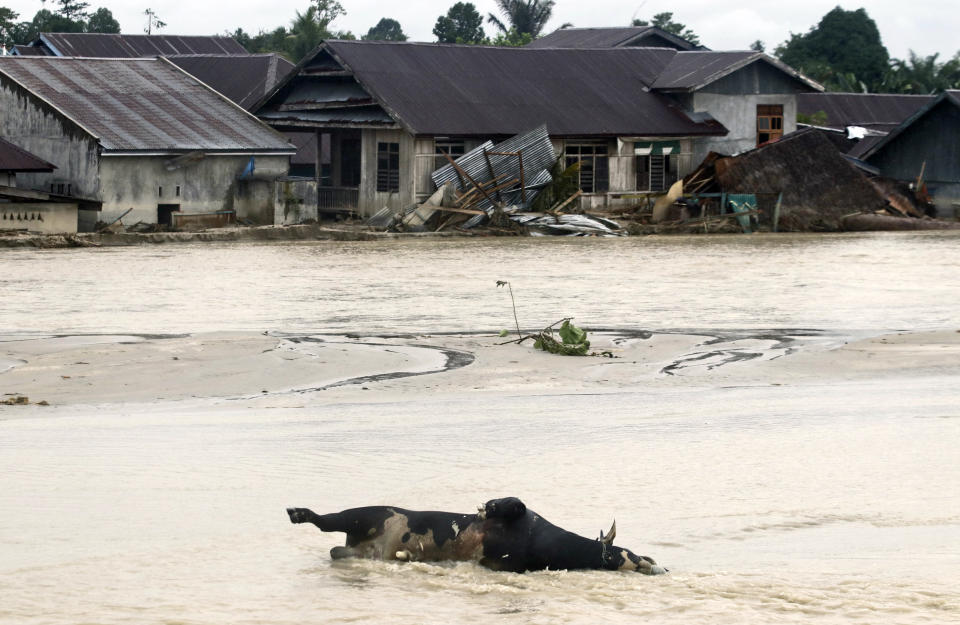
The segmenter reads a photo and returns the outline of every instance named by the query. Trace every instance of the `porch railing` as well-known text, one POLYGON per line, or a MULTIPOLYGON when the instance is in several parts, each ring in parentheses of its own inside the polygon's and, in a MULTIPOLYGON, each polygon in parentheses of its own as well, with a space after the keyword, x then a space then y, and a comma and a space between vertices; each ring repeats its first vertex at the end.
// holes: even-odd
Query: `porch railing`
POLYGON ((357 211, 359 199, 359 189, 356 187, 318 187, 317 192, 317 206, 318 212, 328 212, 357 211))

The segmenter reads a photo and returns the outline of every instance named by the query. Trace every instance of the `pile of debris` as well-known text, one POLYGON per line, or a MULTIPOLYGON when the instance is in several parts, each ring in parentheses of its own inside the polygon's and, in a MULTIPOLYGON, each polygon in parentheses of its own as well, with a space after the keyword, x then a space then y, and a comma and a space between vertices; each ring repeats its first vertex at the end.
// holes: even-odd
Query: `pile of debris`
POLYGON ((558 160, 545 125, 519 135, 498 144, 488 141, 456 159, 443 153, 448 163, 430 174, 437 190, 429 199, 398 214, 385 207, 366 222, 373 227, 394 230, 419 231, 467 230, 482 226, 493 232, 503 234, 526 234, 597 235, 607 236, 621 234, 619 225, 612 221, 585 215, 563 214, 582 193, 578 190, 542 212, 530 212, 538 195, 555 180, 550 172, 558 160))

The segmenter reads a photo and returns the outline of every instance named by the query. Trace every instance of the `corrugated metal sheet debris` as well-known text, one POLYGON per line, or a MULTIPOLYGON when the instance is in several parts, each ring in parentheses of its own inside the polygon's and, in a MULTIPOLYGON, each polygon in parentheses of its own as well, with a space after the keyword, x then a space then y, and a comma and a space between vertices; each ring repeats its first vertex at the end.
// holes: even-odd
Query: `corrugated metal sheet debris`
MULTIPOLYGON (((548 170, 556 163, 557 156, 550 141, 546 125, 542 125, 530 131, 513 137, 496 145, 488 141, 453 161, 470 179, 479 184, 500 180, 510 181, 516 179, 517 183, 499 191, 500 203, 505 207, 517 207, 513 210, 521 210, 529 207, 537 193, 553 180, 548 170)), ((430 174, 437 188, 451 182, 456 190, 463 190, 472 185, 469 180, 463 180, 455 167, 449 163, 430 174)), ((473 207, 489 214, 495 209, 493 202, 486 198, 473 207)), ((463 227, 472 227, 484 221, 484 216, 478 215, 464 223, 463 227)))

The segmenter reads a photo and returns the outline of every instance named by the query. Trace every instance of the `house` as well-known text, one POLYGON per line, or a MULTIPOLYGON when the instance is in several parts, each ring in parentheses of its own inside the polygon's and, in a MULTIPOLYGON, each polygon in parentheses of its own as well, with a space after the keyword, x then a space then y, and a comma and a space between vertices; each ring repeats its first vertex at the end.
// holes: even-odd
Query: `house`
POLYGON ((222 55, 247 55, 248 51, 230 36, 197 36, 89 33, 40 33, 38 37, 27 46, 14 46, 13 55, 37 55, 67 57, 135 58, 159 56, 207 54, 222 55))
POLYGON ((286 140, 235 103, 222 96, 165 59, 85 59, 29 56, 0 57, 0 135, 57 167, 54 173, 32 173, 18 176, 18 187, 61 193, 81 201, 102 205, 102 220, 111 221, 131 208, 127 221, 179 225, 187 215, 220 215, 227 213, 262 223, 273 223, 275 206, 274 179, 286 175, 293 148, 286 140))
POLYGON ((59 233, 74 233, 78 231, 78 203, 67 198, 17 187, 16 174, 49 173, 56 169, 54 165, 0 138, 0 230, 25 230, 29 232, 48 234, 59 233))
POLYGON ((654 26, 639 26, 635 27, 561 28, 526 45, 529 48, 578 48, 582 49, 595 48, 631 47, 663 47, 686 51, 701 49, 706 49, 678 36, 654 26))
MULTIPOLYGON (((458 157, 488 139, 499 140, 546 124, 555 148, 567 164, 580 162, 581 207, 590 208, 635 203, 636 194, 662 190, 692 169, 712 150, 730 153, 750 149, 795 129, 796 94, 821 88, 778 61, 758 52, 679 51, 672 48, 615 47, 601 48, 507 48, 397 42, 327 41, 305 59, 257 108, 257 116, 282 132, 315 132, 319 137, 317 172, 330 172, 316 190, 319 210, 354 210, 367 216, 385 207, 400 210, 423 200, 435 191, 429 173, 446 162, 444 154, 458 157)), ((289 214, 287 220, 316 215, 289 214)))
POLYGON ((88 33, 42 33, 29 46, 19 45, 11 47, 11 55, 105 58, 150 58, 160 56, 166 57, 179 67, 248 110, 289 73, 295 65, 276 53, 250 54, 233 37, 219 36, 140 35, 88 33))
POLYGON ((883 176, 906 182, 923 181, 937 209, 937 216, 951 218, 960 216, 960 123, 960 90, 949 90, 932 99, 864 153, 863 159, 880 170, 883 176))

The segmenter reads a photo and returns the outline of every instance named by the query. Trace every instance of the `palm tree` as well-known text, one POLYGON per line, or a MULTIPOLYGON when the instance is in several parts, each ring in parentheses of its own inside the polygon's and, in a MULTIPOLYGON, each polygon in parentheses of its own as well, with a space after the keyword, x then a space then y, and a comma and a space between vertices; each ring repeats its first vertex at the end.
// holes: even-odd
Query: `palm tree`
POLYGON ((530 34, 532 38, 536 38, 543 30, 551 17, 554 4, 554 0, 496 0, 499 11, 509 25, 507 25, 492 13, 488 14, 487 21, 492 24, 503 34, 507 34, 512 30, 521 34, 526 33, 530 34))

